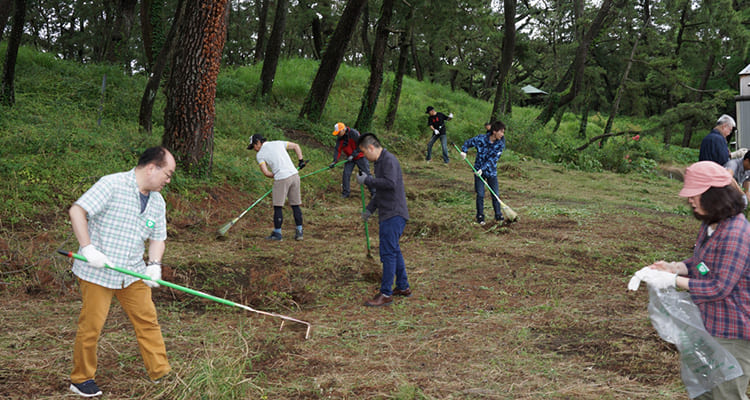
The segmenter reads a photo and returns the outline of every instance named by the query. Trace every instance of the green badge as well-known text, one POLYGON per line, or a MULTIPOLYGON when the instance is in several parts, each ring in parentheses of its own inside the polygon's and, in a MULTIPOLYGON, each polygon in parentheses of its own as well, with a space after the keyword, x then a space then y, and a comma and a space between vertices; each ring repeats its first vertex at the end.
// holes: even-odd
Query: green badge
POLYGON ((696 267, 698 271, 701 275, 705 275, 710 271, 708 267, 706 266, 704 262, 700 262, 700 263, 696 265, 696 267))
POLYGON ((146 222, 146 226, 149 228, 154 228, 155 224, 155 221, 150 219, 147 219, 146 222))

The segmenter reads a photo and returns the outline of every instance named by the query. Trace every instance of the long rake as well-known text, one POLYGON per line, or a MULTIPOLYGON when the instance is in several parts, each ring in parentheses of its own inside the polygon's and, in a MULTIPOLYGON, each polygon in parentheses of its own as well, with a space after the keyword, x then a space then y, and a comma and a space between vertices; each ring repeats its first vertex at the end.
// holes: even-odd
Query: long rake
MULTIPOLYGON (((225 236, 230 228, 234 225, 251 209, 272 192, 272 189, 270 189, 245 210, 241 214, 225 224, 216 231, 219 237, 225 236)), ((326 167, 300 177, 300 179, 313 175, 331 168, 326 167)), ((334 165, 336 166, 340 165, 346 162, 348 160, 344 160, 334 165)))
MULTIPOLYGON (((105 264, 106 268, 128 275, 142 279, 154 281, 160 285, 165 286, 226 305, 238 307, 248 311, 264 315, 280 318, 283 320, 279 329, 283 329, 284 321, 290 321, 299 323, 307 326, 305 335, 305 339, 309 338, 311 330, 311 324, 307 322, 287 316, 275 313, 257 310, 248 306, 192 289, 159 279, 157 280, 151 279, 148 275, 142 274, 129 270, 105 264)), ((62 250, 57 250, 58 253, 64 256, 87 262, 86 258, 79 254, 62 250)))
MULTIPOLYGON (((477 173, 477 171, 468 159, 463 159, 471 168, 476 176, 483 182, 486 187, 492 194, 499 203, 502 211, 509 223, 518 220, 518 214, 500 199, 499 197, 482 176, 477 173)), ((451 142, 451 145, 460 153, 461 151, 455 143, 451 142)))

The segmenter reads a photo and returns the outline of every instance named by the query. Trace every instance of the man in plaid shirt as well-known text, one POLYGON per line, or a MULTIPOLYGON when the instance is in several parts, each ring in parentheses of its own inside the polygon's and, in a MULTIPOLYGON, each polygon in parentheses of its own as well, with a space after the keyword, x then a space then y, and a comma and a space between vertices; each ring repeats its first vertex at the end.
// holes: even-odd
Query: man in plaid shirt
MULTIPOLYGON (((475 182, 477 219, 477 223, 485 225, 484 208, 484 202, 485 188, 482 177, 497 195, 498 191, 497 163, 505 148, 505 136, 504 138, 505 125, 500 121, 494 121, 486 134, 479 135, 465 141, 461 150, 461 157, 466 160, 466 152, 473 147, 477 148, 477 153, 474 166, 478 173, 474 178, 475 182)), ((500 202, 492 195, 492 202, 494 211, 495 219, 498 223, 502 224, 504 218, 502 214, 500 202)))
POLYGON ((742 193, 733 186, 731 174, 720 165, 712 161, 702 161, 692 165, 686 169, 683 188, 678 195, 687 198, 696 218, 702 221, 693 252, 693 256, 681 262, 658 261, 650 266, 652 270, 643 280, 657 288, 677 287, 689 290, 691 298, 698 307, 707 332, 720 344, 736 358, 743 370, 743 375, 733 380, 724 382, 713 388, 706 398, 717 399, 747 399, 746 391, 750 380, 750 225, 742 212, 745 208, 742 193))
POLYGON ((159 192, 171 179, 176 167, 175 159, 169 151, 162 147, 154 147, 146 150, 141 156, 136 167, 129 171, 104 176, 76 201, 69 212, 74 233, 80 245, 79 253, 89 261, 76 260, 72 269, 78 280, 82 298, 82 307, 78 321, 73 358, 74 366, 70 376, 71 382, 70 390, 86 398, 103 394, 94 381, 97 365, 97 342, 108 313, 112 296, 116 297, 133 324, 142 357, 150 380, 157 381, 171 370, 151 294, 151 288, 159 286, 155 281, 161 278, 161 263, 167 235, 164 199, 159 192), (151 277, 153 281, 146 281, 105 268, 104 264, 131 270, 151 277), (145 240, 149 241, 147 265, 144 261, 145 240))

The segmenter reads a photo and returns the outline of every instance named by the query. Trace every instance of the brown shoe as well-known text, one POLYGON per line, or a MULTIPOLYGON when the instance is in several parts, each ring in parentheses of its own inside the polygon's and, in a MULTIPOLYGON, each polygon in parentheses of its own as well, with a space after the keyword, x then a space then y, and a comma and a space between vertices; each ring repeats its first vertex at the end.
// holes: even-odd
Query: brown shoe
POLYGON ((389 305, 392 303, 392 296, 386 296, 381 293, 378 293, 377 295, 372 298, 374 299, 369 300, 364 303, 365 306, 372 307, 378 307, 382 306, 389 305))
POLYGON ((394 289, 393 292, 393 296, 400 296, 409 297, 413 294, 412 293, 410 289, 411 288, 407 288, 403 290, 399 289, 394 289))

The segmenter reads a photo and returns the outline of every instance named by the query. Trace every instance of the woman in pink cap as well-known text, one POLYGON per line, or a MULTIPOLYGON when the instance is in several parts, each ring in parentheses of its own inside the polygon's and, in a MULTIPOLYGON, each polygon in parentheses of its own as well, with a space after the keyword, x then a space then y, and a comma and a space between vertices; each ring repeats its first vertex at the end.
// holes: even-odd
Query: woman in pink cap
POLYGON ((742 212, 745 208, 741 192, 734 187, 731 174, 719 164, 711 161, 700 161, 686 168, 684 185, 679 195, 687 198, 695 217, 702 222, 696 240, 692 257, 680 262, 658 261, 650 266, 654 271, 642 279, 656 288, 678 287, 689 290, 692 300, 699 307, 706 330, 727 350, 737 359, 743 370, 743 375, 733 380, 724 382, 697 399, 748 399, 746 393, 750 376, 750 225, 742 212))

